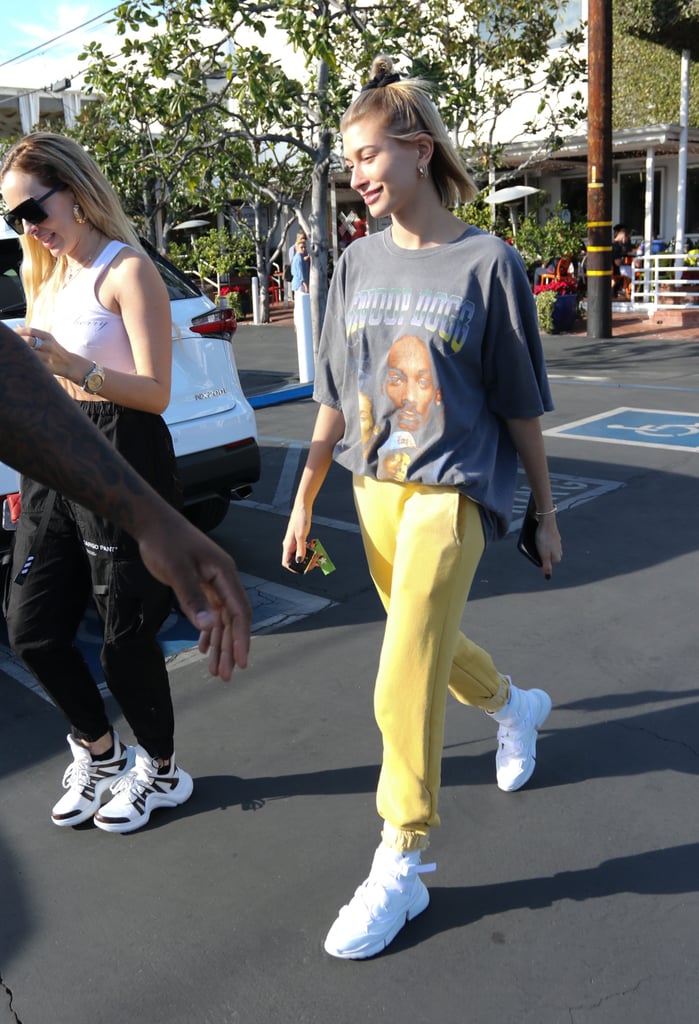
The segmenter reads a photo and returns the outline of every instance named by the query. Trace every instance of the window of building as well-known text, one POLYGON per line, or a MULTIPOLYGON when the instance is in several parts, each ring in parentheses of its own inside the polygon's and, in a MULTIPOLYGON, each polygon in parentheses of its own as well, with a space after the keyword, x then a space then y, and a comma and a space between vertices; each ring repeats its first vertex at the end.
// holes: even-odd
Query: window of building
POLYGON ((560 183, 561 187, 561 204, 570 211, 571 217, 574 220, 587 221, 587 181, 585 177, 576 177, 574 178, 562 178, 560 183))
MULTIPOLYGON (((644 234, 645 216, 645 199, 646 177, 645 170, 621 172, 619 178, 619 222, 627 225, 632 236, 642 238, 644 234)), ((653 237, 659 237, 661 229, 662 175, 660 170, 656 170, 654 176, 653 219, 653 237)))

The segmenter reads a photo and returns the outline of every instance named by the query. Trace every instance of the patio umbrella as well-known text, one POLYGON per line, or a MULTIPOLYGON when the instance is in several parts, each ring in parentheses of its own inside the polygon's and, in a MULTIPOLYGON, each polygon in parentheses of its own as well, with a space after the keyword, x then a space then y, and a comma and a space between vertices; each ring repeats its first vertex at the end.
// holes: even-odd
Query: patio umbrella
POLYGON ((541 191, 541 189, 525 185, 515 185, 498 190, 485 197, 485 202, 494 205, 503 204, 507 205, 513 231, 513 236, 516 237, 516 224, 515 207, 518 202, 526 197, 541 191))
POLYGON ((173 226, 171 230, 176 231, 183 230, 188 230, 191 232, 190 239, 191 243, 194 244, 195 238, 193 231, 195 228, 208 226, 210 221, 202 219, 191 219, 173 226))

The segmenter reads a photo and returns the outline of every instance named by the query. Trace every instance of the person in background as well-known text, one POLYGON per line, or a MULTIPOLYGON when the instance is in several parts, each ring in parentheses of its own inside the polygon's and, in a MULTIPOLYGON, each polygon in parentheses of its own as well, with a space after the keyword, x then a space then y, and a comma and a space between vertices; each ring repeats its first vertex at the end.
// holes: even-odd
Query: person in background
POLYGON ((288 262, 285 271, 285 280, 291 284, 292 276, 292 263, 297 250, 296 251, 296 246, 299 241, 302 240, 307 243, 307 238, 306 234, 303 230, 299 230, 293 245, 291 245, 288 251, 288 262))
POLYGON ((310 256, 307 252, 307 243, 305 237, 298 237, 295 246, 295 253, 291 263, 291 286, 294 293, 298 291, 307 293, 309 289, 310 265, 310 256))
POLYGON ((613 233, 612 255, 613 265, 612 273, 613 277, 613 294, 615 298, 624 279, 629 283, 633 275, 632 261, 629 257, 634 253, 634 247, 631 240, 628 227, 621 223, 614 226, 613 233))
POLYGON ((541 283, 542 276, 546 274, 555 274, 556 269, 560 256, 551 256, 534 269, 533 284, 534 287, 538 287, 541 283))
POLYGON ((297 250, 296 247, 298 242, 302 240, 307 243, 307 236, 305 231, 299 230, 297 233, 296 238, 293 245, 290 246, 288 253, 288 261, 290 267, 294 256, 297 250))
POLYGON ((429 894, 419 875, 435 866, 420 862, 433 828, 440 824, 438 808, 447 690, 463 703, 481 708, 498 727, 497 786, 508 792, 522 788, 534 772, 537 731, 548 717, 552 701, 543 689, 522 690, 496 668, 490 655, 459 631, 471 582, 487 542, 506 533, 511 515, 519 454, 530 483, 538 511, 537 544, 546 578, 562 555, 540 423, 541 414, 552 407, 532 291, 520 255, 503 241, 455 218, 449 207, 469 201, 476 192, 423 81, 401 78, 387 57, 375 59, 371 78, 340 121, 345 158, 355 188, 374 219, 391 217, 388 229, 357 240, 343 252, 332 278, 317 363, 314 397, 320 408, 282 547, 282 565, 304 559, 315 501, 333 458, 352 472, 355 498, 369 569, 387 615, 373 704, 384 747, 376 804, 384 826, 369 874, 340 912, 325 940, 325 951, 339 958, 362 959, 383 951, 407 921, 428 907, 429 894), (408 440, 418 419, 411 409, 430 411, 419 420, 419 448, 402 461, 398 479, 382 470, 381 457, 397 425, 408 440), (409 373, 397 373, 403 363, 410 354, 409 373))
POLYGON ((146 568, 159 582, 173 589, 181 609, 200 634, 198 649, 207 656, 210 674, 229 681, 235 667, 247 667, 250 641, 251 609, 233 559, 159 496, 118 453, 52 378, 22 339, 0 322, 0 354, 4 373, 0 377, 0 459, 15 469, 55 489, 126 531, 137 541, 146 568))
MULTIPOLYGON (((64 793, 50 812, 56 826, 73 826, 92 818, 98 827, 108 832, 132 832, 145 824, 155 808, 173 808, 190 798, 193 779, 177 765, 174 748, 174 716, 167 671, 157 634, 171 607, 171 591, 146 570, 132 536, 63 494, 26 475, 21 480, 21 512, 15 536, 6 618, 10 643, 72 725, 68 740, 73 759, 63 777, 64 793), (110 722, 99 689, 74 640, 90 596, 104 627, 101 663, 106 680, 137 740, 135 748, 122 742, 110 722)), ((142 249, 112 189, 91 157, 73 139, 47 132, 36 132, 19 141, 6 153, 0 171, 1 192, 9 211, 4 218, 20 235, 23 252, 22 276, 27 299, 26 326, 16 329, 81 411, 164 499, 175 506, 180 498, 172 440, 161 415, 170 400, 171 324, 168 294, 154 265, 142 249)))

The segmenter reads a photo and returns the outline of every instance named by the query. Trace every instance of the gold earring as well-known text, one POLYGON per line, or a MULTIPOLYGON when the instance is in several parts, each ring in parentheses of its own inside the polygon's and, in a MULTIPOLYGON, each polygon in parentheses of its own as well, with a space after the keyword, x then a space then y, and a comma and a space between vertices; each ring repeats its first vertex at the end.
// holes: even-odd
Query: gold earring
POLYGON ((73 212, 74 220, 79 224, 85 224, 87 221, 84 212, 77 201, 73 206, 73 212))
POLYGON ((427 179, 429 173, 427 165, 418 165, 417 170, 418 177, 422 180, 427 179))

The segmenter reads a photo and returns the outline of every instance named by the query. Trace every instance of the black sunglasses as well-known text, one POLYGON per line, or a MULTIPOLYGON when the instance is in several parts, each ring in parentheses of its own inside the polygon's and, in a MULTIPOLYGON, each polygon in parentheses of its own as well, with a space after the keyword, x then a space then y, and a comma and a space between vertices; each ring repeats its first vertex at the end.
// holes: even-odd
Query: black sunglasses
POLYGON ((10 228, 20 235, 24 233, 23 220, 36 225, 48 218, 48 214, 40 204, 57 192, 63 190, 67 187, 65 183, 61 183, 48 191, 37 199, 29 198, 7 213, 3 214, 3 218, 10 228))

